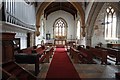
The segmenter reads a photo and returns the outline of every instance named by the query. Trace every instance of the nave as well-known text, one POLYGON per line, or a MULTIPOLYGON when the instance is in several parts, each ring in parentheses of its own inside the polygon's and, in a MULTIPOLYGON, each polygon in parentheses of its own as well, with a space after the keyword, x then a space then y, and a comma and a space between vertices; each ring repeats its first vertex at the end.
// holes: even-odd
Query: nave
MULTIPOLYGON (((111 62, 111 65, 101 65, 99 62, 101 61, 98 61, 98 64, 75 64, 72 58, 71 57, 69 52, 67 52, 67 54, 69 57, 72 63, 76 70, 79 75, 79 76, 81 79, 85 79, 90 80, 88 79, 97 80, 95 79, 99 80, 99 79, 103 80, 107 79, 108 80, 116 80, 115 76, 115 72, 118 72, 120 70, 120 66, 119 65, 115 65, 114 66, 115 62, 111 62)), ((52 60, 52 58, 50 58, 50 63, 46 63, 40 64, 41 66, 40 72, 37 77, 39 79, 43 79, 44 80, 46 77, 52 60)), ((33 73, 34 73, 34 65, 28 64, 21 64, 21 66, 25 67, 25 68, 33 73)), ((57 69, 53 70, 57 72, 57 69)))
MULTIPOLYGON (((74 0, 35 0, 3 0, 0 3, 0 61, 0 77, 4 80, 9 80, 13 79, 26 80, 47 79, 54 76, 53 74, 57 75, 54 78, 58 77, 61 78, 64 76, 64 78, 77 78, 79 74, 79 79, 114 79, 120 79, 120 0, 115 0, 112 2, 108 2, 111 0, 105 0, 102 2, 96 2, 96 0, 82 0, 78 0, 78 2, 74 2, 74 0), (56 49, 61 48, 65 48, 67 53, 67 57, 63 60, 60 56, 56 59, 56 49), (61 65, 58 65, 58 61, 59 57, 61 65), (64 63, 66 59, 69 62, 64 63), (60 73, 58 76, 56 72, 60 73), (54 62, 57 65, 53 65, 54 62), (56 69, 56 67, 59 68, 60 69, 56 69), (69 77, 68 75, 73 75, 69 77), (68 65, 66 65, 69 64, 69 68, 68 65), (74 69, 74 71, 71 70, 74 69), (68 70, 70 71, 65 71, 68 70)), ((60 51, 62 55, 65 52, 60 51)))
MULTIPOLYGON (((120 68, 119 64, 115 64, 117 63, 112 61, 111 62, 105 57, 106 55, 106 53, 103 54, 102 50, 98 48, 89 47, 87 50, 88 46, 85 48, 78 46, 79 47, 70 46, 70 48, 64 45, 60 45, 48 46, 42 45, 34 46, 19 50, 16 52, 14 48, 12 39, 13 39, 15 34, 13 33, 3 33, 2 41, 2 45, 1 45, 3 52, 2 51, 3 57, 2 62, 3 60, 2 66, 2 70, 1 68, 3 75, 2 74, 2 79, 9 79, 7 80, 14 79, 18 79, 22 80, 23 79, 29 80, 42 79, 62 79, 86 79, 111 79, 115 80, 117 79, 119 80, 119 72, 120 68), (95 56, 99 58, 98 59, 96 58, 95 57, 95 56), (93 54, 94 52, 94 56, 92 56, 93 54), (110 63, 112 64, 107 64, 110 63), (8 36, 9 34, 9 38, 8 36), (100 54, 99 52, 100 50, 100 54)), ((1 40, 1 36, 0 38, 1 40)))

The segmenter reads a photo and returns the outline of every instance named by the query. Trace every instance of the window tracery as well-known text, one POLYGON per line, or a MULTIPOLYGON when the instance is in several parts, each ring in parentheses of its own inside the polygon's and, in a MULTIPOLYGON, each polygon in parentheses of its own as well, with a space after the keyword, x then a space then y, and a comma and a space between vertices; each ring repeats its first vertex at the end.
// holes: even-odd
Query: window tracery
POLYGON ((57 38, 65 39, 67 34, 67 25, 66 21, 62 18, 58 18, 55 22, 54 27, 54 37, 57 38))
POLYGON ((116 30, 116 24, 117 22, 116 13, 113 7, 109 6, 106 10, 105 21, 105 39, 117 39, 116 33, 117 35, 116 30))

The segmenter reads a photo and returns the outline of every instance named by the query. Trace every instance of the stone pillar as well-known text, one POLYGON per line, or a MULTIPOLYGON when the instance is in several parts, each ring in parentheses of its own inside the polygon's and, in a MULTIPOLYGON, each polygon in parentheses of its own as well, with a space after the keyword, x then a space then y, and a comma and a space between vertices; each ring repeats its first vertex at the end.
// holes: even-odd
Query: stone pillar
POLYGON ((84 24, 82 27, 81 25, 82 31, 83 32, 81 32, 83 37, 85 37, 86 34, 85 29, 86 28, 84 24))
POLYGON ((39 28, 41 27, 36 25, 36 33, 35 31, 36 36, 39 36, 40 34, 39 28))

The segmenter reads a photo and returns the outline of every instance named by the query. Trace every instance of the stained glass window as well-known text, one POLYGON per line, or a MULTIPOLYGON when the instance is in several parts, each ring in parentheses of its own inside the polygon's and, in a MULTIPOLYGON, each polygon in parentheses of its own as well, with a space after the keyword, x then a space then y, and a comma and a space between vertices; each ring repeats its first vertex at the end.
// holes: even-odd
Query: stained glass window
POLYGON ((116 13, 114 9, 110 6, 106 9, 105 23, 105 39, 117 39, 116 33, 117 35, 116 31, 116 27, 117 19, 116 21, 117 17, 116 19, 116 13))
POLYGON ((66 36, 66 26, 67 26, 64 19, 60 18, 56 20, 55 23, 54 28, 54 32, 55 38, 60 38, 61 36, 61 38, 66 36))

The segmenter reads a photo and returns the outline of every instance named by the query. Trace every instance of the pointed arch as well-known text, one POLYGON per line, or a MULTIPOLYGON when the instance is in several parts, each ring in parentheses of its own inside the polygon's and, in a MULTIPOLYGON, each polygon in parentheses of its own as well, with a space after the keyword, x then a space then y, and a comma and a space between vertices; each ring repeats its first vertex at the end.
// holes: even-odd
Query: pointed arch
POLYGON ((106 10, 105 17, 105 38, 106 40, 109 39, 107 40, 112 39, 117 39, 116 27, 117 23, 116 11, 115 10, 110 4, 109 7, 108 5, 106 9, 105 12, 106 10))
POLYGON ((53 32, 54 38, 59 39, 67 39, 67 27, 68 27, 67 23, 64 18, 58 17, 60 18, 58 18, 54 21, 53 28, 53 32))
POLYGON ((90 12, 89 10, 89 15, 87 19, 85 25, 86 23, 86 36, 87 34, 86 39, 86 44, 89 46, 91 46, 92 42, 91 44, 91 39, 93 35, 93 31, 94 33, 93 28, 95 27, 93 27, 98 15, 99 15, 100 10, 101 10, 105 2, 94 2, 92 5, 90 12))
MULTIPOLYGON (((40 18, 47 6, 53 2, 53 0, 50 1, 52 2, 44 2, 40 5, 42 6, 39 6, 36 14, 36 24, 37 32, 36 32, 39 36, 39 30, 38 30, 40 26, 40 18)), ((82 25, 84 26, 85 24, 85 14, 83 9, 81 5, 82 4, 80 4, 77 2, 70 2, 77 10, 79 15, 80 15, 82 25)))

